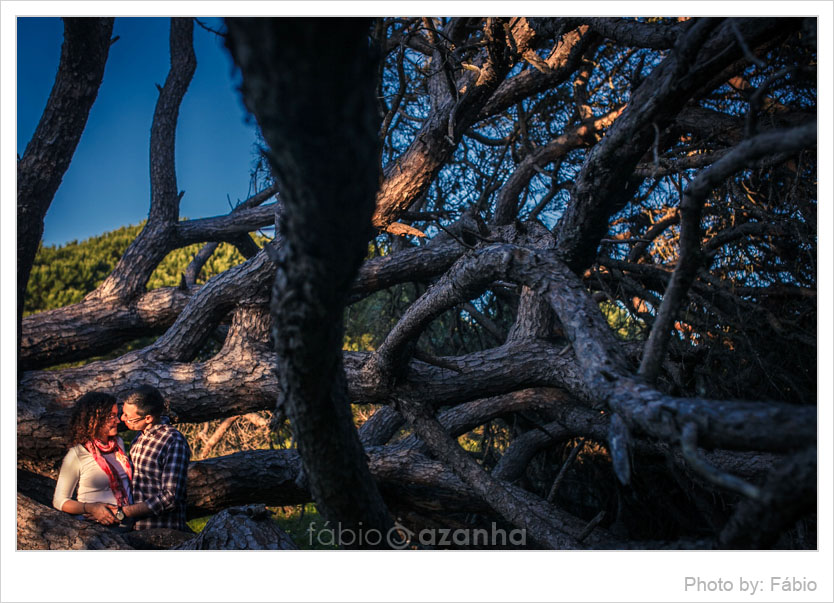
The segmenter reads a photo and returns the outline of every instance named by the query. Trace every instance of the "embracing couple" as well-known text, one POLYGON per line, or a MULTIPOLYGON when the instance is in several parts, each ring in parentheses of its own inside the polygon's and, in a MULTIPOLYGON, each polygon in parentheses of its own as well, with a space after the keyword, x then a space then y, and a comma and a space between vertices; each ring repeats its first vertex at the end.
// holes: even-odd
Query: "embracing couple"
POLYGON ((159 391, 151 386, 143 385, 129 392, 119 401, 111 395, 101 392, 87 393, 78 400, 72 414, 68 441, 69 449, 63 461, 53 499, 53 507, 84 519, 91 519, 120 531, 135 529, 166 528, 189 531, 186 525, 186 479, 190 450, 184 436, 173 427, 165 414, 166 403, 159 391), (131 444, 129 456, 125 453, 124 441, 117 434, 120 421, 129 429, 139 432, 131 444))

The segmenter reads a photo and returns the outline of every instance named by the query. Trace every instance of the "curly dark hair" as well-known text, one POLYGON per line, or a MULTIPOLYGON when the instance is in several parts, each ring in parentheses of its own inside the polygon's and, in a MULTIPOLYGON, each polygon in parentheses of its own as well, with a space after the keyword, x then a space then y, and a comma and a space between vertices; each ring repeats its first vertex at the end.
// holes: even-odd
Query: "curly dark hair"
POLYGON ((89 392, 77 400, 71 416, 69 430, 68 444, 70 448, 78 444, 83 444, 95 438, 97 434, 110 415, 113 405, 117 403, 116 397, 103 392, 89 392))

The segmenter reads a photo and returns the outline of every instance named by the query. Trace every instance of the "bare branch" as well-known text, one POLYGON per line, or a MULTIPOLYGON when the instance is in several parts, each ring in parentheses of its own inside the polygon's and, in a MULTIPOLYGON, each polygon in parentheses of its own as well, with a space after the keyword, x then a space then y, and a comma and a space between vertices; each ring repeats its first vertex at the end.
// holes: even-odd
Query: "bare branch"
POLYGON ((552 484, 547 496, 547 501, 553 503, 559 486, 567 473, 567 471, 576 459, 580 451, 584 448, 586 440, 582 438, 574 445, 567 459, 565 460, 552 484))
MULTIPOLYGON (((214 241, 201 248, 187 267, 184 273, 185 282, 187 286, 195 285, 198 276, 203 267, 219 245, 214 241)), ((273 185, 259 192, 236 206, 232 211, 233 213, 259 205, 275 195, 278 191, 277 185, 273 185)), ((229 241, 235 245, 244 257, 248 259, 255 255, 259 249, 249 235, 241 233, 229 241)))
POLYGON ((755 500, 761 499, 762 495, 759 488, 732 475, 720 471, 699 457, 697 450, 697 427, 692 423, 687 423, 682 430, 681 442, 682 452, 687 463, 704 478, 719 486, 741 494, 755 500))
POLYGON ((557 549, 570 548, 578 548, 577 534, 571 517, 555 512, 546 514, 527 504, 528 493, 524 498, 518 498, 518 493, 521 489, 495 479, 485 472, 474 460, 470 458, 448 434, 431 414, 424 403, 398 398, 396 402, 397 408, 435 454, 439 456, 464 482, 471 487, 493 508, 512 524, 524 530, 549 548, 557 549))
POLYGON ((591 29, 604 36, 625 45, 656 49, 665 49, 672 48, 689 25, 685 22, 645 23, 627 19, 601 18, 589 18, 585 19, 574 19, 587 23, 591 29))
MULTIPOLYGON (((629 185, 633 179, 633 169, 652 144, 654 137, 653 123, 664 129, 683 106, 714 73, 740 55, 732 28, 726 24, 720 26, 710 35, 711 22, 701 27, 696 21, 679 40, 675 49, 643 82, 632 96, 626 109, 602 141, 591 150, 576 181, 567 209, 556 228, 557 246, 570 266, 576 270, 584 270, 594 261, 598 244, 608 227, 608 218, 627 198, 629 185)), ((775 24, 753 19, 739 19, 737 24, 751 40, 770 35, 775 24)))
POLYGON ((222 439, 228 430, 240 417, 239 415, 225 418, 216 428, 213 434, 206 440, 200 453, 203 457, 207 456, 211 451, 222 439))
POLYGON ((719 542, 722 547, 731 549, 750 548, 765 548, 773 545, 784 529, 792 525, 800 518, 816 510, 817 451, 815 447, 805 449, 781 462, 771 474, 761 490, 761 496, 755 499, 745 499, 738 507, 720 534, 719 542))
POLYGON ((508 224, 515 218, 518 211, 518 196, 536 173, 536 167, 542 167, 554 161, 577 148, 590 145, 600 138, 604 129, 610 126, 623 111, 622 107, 607 113, 601 117, 586 121, 555 138, 546 144, 538 148, 525 158, 502 187, 498 195, 495 212, 493 218, 493 223, 499 225, 508 224))
POLYGON ((700 218, 702 206, 707 196, 716 185, 734 173, 752 164, 762 157, 773 154, 775 148, 780 156, 789 156, 800 150, 816 143, 816 123, 792 129, 774 131, 762 134, 739 145, 710 168, 701 173, 686 190, 680 204, 681 221, 680 256, 671 280, 667 288, 655 322, 646 344, 639 374, 651 384, 656 380, 661 359, 664 355, 671 328, 681 303, 694 279, 702 259, 700 218))
POLYGON ((158 264, 172 248, 174 231, 177 225, 180 201, 182 194, 178 191, 175 168, 175 137, 180 105, 196 69, 196 59, 193 47, 193 20, 189 18, 173 18, 171 22, 170 43, 171 67, 156 104, 151 132, 151 206, 147 224, 137 238, 128 248, 113 271, 92 295, 106 299, 115 297, 124 303, 141 292, 151 274, 158 264))
POLYGON ((374 227, 384 230, 420 196, 448 158, 463 135, 475 121, 481 109, 501 82, 510 65, 504 54, 503 42, 499 36, 488 43, 488 48, 480 53, 476 62, 480 64, 479 75, 475 76, 469 72, 455 85, 466 90, 459 98, 455 95, 435 108, 405 153, 386 170, 384 180, 377 195, 377 206, 373 219, 374 227), (453 136, 448 135, 451 124, 453 136))
POLYGON ((588 34, 587 27, 579 27, 562 36, 545 62, 549 70, 525 71, 504 81, 481 110, 478 119, 482 119, 499 113, 523 99, 555 86, 564 81, 576 70, 582 57, 591 54, 599 40, 597 36, 588 34))
POLYGON ((226 215, 208 218, 195 219, 179 222, 172 237, 176 247, 184 246, 203 241, 225 241, 232 242, 238 239, 240 235, 254 231, 260 228, 272 225, 274 221, 275 204, 270 204, 257 207, 247 208, 234 210, 226 215))

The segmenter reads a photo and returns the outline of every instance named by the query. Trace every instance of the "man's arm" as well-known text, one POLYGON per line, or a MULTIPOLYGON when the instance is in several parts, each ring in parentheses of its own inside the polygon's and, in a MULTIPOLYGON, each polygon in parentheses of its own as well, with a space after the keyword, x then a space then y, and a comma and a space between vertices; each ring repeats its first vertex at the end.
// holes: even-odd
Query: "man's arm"
MULTIPOLYGON (((148 516, 153 514, 149 506, 145 502, 141 502, 121 507, 126 517, 138 519, 139 518, 148 516)), ((110 504, 110 508, 115 512, 117 507, 110 504)))

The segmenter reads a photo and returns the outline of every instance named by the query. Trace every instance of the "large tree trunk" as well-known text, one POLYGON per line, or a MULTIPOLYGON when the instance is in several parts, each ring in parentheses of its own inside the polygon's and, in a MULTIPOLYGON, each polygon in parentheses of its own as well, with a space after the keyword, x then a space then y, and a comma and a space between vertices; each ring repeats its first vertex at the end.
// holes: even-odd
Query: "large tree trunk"
POLYGON ((114 18, 65 18, 64 23, 64 38, 58 70, 46 107, 34 134, 17 165, 17 324, 19 344, 25 294, 32 265, 44 231, 44 217, 71 161, 101 84, 109 51, 114 18))
POLYGON ((214 516, 197 536, 192 533, 163 528, 126 532, 118 532, 93 521, 84 521, 35 501, 22 494, 17 495, 17 550, 133 550, 137 549, 150 550, 170 549, 179 550, 292 550, 298 548, 291 538, 270 519, 270 513, 262 506, 254 505, 228 508, 214 516))
POLYGON ((342 315, 352 281, 366 252, 377 181, 377 121, 373 96, 375 67, 369 55, 367 36, 369 23, 363 20, 230 20, 230 48, 243 74, 243 92, 248 105, 258 119, 270 150, 272 168, 277 177, 286 209, 279 229, 283 240, 272 296, 273 333, 281 391, 277 409, 288 414, 319 510, 328 520, 341 522, 345 527, 386 530, 393 525, 367 466, 352 420, 341 353, 343 336, 342 315))

